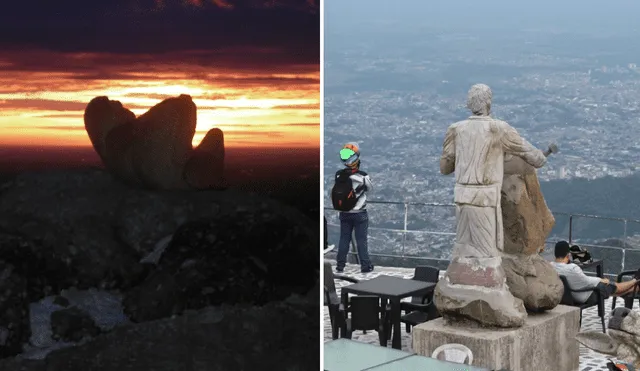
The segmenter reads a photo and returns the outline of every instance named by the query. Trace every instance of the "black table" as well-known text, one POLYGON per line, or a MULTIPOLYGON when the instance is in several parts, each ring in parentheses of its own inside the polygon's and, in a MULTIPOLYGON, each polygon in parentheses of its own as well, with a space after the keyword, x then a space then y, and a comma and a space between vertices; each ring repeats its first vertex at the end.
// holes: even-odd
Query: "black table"
POLYGON ((341 300, 345 307, 348 305, 348 294, 363 295, 371 295, 378 296, 391 303, 391 320, 393 327, 392 347, 396 349, 401 349, 401 312, 400 303, 403 298, 415 296, 425 296, 434 290, 436 284, 431 282, 426 282, 384 275, 341 288, 341 300))
POLYGON ((573 263, 577 265, 583 270, 595 267, 596 269, 596 276, 600 278, 604 278, 603 273, 603 260, 593 260, 592 262, 584 263, 580 263, 577 261, 573 261, 573 263))

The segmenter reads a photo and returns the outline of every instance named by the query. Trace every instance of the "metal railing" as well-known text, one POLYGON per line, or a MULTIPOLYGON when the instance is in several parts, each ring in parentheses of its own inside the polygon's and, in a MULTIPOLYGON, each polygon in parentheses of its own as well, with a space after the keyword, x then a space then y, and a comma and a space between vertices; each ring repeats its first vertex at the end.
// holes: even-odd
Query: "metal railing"
MULTIPOLYGON (((559 239, 565 239, 571 244, 577 244, 586 249, 597 259, 604 259, 604 275, 615 276, 621 271, 640 268, 640 249, 635 249, 628 246, 629 231, 631 226, 632 236, 640 235, 640 220, 617 217, 611 217, 576 213, 552 212, 557 221, 559 217, 568 218, 568 228, 566 228, 566 235, 558 234, 552 235, 545 243, 545 247, 552 247, 559 239), (622 246, 606 245, 598 243, 588 242, 578 234, 580 228, 576 228, 576 223, 581 219, 596 220, 617 223, 621 224, 621 233, 616 236, 610 236, 598 239, 603 240, 621 241, 622 246), (614 256, 619 254, 619 259, 614 256), (631 259, 626 255, 630 255, 631 259)), ((370 251, 369 256, 399 260, 412 260, 431 261, 446 268, 450 259, 406 254, 407 234, 421 234, 445 236, 450 236, 453 243, 454 232, 433 231, 418 229, 409 229, 409 208, 424 207, 449 208, 453 210, 454 204, 418 202, 407 202, 372 200, 368 200, 366 204, 373 205, 369 208, 370 220, 375 211, 377 205, 396 205, 404 207, 402 228, 392 228, 369 226, 370 231, 383 231, 402 234, 400 253, 379 253, 370 251)), ((353 237, 349 253, 358 263, 358 257, 356 241, 353 237)), ((326 224, 332 227, 339 227, 338 224, 329 222, 330 216, 326 224)), ((545 248, 545 254, 552 253, 552 249, 545 248)), ((325 207, 325 210, 334 210, 330 207, 325 207)))

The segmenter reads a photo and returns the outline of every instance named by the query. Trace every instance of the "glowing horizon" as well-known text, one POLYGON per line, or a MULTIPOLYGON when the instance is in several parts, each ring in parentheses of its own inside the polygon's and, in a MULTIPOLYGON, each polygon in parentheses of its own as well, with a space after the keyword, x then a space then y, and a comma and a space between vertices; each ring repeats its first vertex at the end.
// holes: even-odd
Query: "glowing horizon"
MULTIPOLYGON (((197 107, 197 130, 192 144, 197 145, 210 128, 221 128, 225 135, 225 147, 319 147, 320 140, 319 109, 319 72, 297 71, 288 74, 264 72, 207 71, 204 75, 201 70, 196 77, 189 73, 189 66, 183 66, 187 71, 176 72, 166 68, 153 71, 155 66, 147 66, 146 72, 128 70, 111 79, 83 77, 71 72, 17 71, 4 70, 0 62, 0 145, 92 146, 84 128, 83 114, 87 103, 97 96, 106 96, 110 99, 119 101, 138 116, 164 99, 184 94, 190 95, 197 107)), ((83 58, 82 54, 74 58, 83 58)))

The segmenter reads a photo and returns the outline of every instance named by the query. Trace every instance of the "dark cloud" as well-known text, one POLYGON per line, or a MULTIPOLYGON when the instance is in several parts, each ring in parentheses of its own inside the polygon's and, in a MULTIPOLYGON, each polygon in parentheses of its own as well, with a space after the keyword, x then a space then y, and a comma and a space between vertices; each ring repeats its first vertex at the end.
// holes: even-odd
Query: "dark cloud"
POLYGON ((284 77, 250 77, 240 77, 236 78, 230 77, 220 77, 211 79, 211 82, 228 85, 244 87, 259 86, 278 86, 283 84, 289 86, 294 86, 297 88, 301 85, 320 85, 319 78, 284 77))
POLYGON ((82 111, 86 108, 86 103, 69 101, 38 99, 13 99, 9 100, 5 100, 0 103, 0 107, 4 109, 23 109, 59 111, 82 111))
MULTIPOLYGON (((319 42, 320 35, 319 28, 318 1, 294 0, 281 1, 233 0, 200 1, 164 0, 158 3, 154 0, 71 0, 61 1, 37 0, 8 2, 0 7, 0 54, 27 49, 39 49, 68 53, 104 53, 122 55, 160 55, 154 62, 161 63, 165 54, 204 51, 198 56, 192 54, 185 57, 188 64, 200 65, 210 68, 221 64, 229 67, 236 62, 238 68, 256 68, 283 65, 318 65, 320 57, 319 42)), ((93 65, 85 63, 86 73, 92 76, 101 72, 93 65)), ((78 60, 76 69, 81 69, 82 60, 78 60)))
MULTIPOLYGON (((69 111, 83 112, 89 102, 68 101, 41 99, 6 99, 0 101, 0 109, 7 110, 21 110, 44 111, 54 111, 67 112, 63 114, 50 114, 40 117, 56 117, 60 118, 65 117, 77 117, 78 115, 69 113, 69 111)), ((148 109, 148 107, 143 105, 127 104, 126 109, 148 109)), ((83 116, 81 112, 79 116, 83 116)))
MULTIPOLYGON (((200 7, 211 5, 225 10, 254 8, 257 9, 272 9, 283 8, 292 9, 305 12, 316 13, 319 11, 319 0, 308 0, 304 1, 296 0, 207 0, 184 0, 182 4, 190 5, 200 7)), ((167 0, 155 0, 156 8, 161 9, 165 7, 167 0)))
POLYGON ((61 72, 73 74, 68 77, 78 80, 133 80, 143 78, 148 80, 173 78, 186 79, 197 79, 227 85, 257 86, 286 84, 290 86, 297 85, 319 85, 319 79, 304 77, 272 77, 268 74, 306 74, 319 72, 319 61, 312 63, 304 63, 289 56, 289 52, 278 50, 242 48, 238 47, 225 50, 176 51, 153 54, 122 54, 99 52, 86 52, 68 53, 41 49, 23 50, 0 50, 0 71, 61 72), (259 72, 263 76, 229 76, 234 72, 259 72), (223 77, 220 73, 227 73, 223 77))

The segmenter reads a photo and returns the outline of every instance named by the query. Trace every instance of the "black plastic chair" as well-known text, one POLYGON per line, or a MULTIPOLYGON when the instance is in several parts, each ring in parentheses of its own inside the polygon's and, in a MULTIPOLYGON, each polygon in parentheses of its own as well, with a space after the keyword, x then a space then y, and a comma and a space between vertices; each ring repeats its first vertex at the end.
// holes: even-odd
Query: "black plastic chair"
POLYGON ((596 288, 571 289, 564 275, 559 275, 560 278, 563 284, 564 288, 561 304, 574 307, 580 308, 580 327, 582 322, 582 313, 584 309, 590 308, 596 306, 598 307, 598 315, 601 320, 603 334, 606 333, 605 318, 604 319, 605 309, 604 295, 596 288), (578 293, 580 292, 592 292, 596 293, 597 303, 576 303, 571 293, 578 293))
POLYGON ((335 279, 347 281, 353 283, 357 283, 360 281, 354 278, 342 275, 334 275, 332 266, 330 262, 324 261, 324 306, 328 307, 332 330, 332 339, 338 339, 339 330, 343 321, 339 312, 340 304, 340 299, 337 294, 335 283, 335 279))
MULTIPOLYGON (((407 313, 401 317, 401 322, 405 324, 406 332, 410 334, 411 327, 440 317, 440 315, 433 301, 433 291, 423 297, 412 297, 411 302, 401 302, 401 310, 407 313)), ((430 282, 437 283, 439 279, 439 269, 431 266, 416 266, 413 279, 425 282, 430 282)))
POLYGON ((326 250, 327 249, 329 245, 328 240, 328 231, 327 220, 325 216, 324 219, 324 250, 326 250))
POLYGON ((379 337, 380 345, 386 347, 390 330, 390 316, 388 311, 380 305, 380 300, 379 296, 359 295, 357 296, 350 296, 347 309, 341 304, 339 310, 340 315, 338 318, 343 320, 341 328, 341 337, 351 339, 354 330, 359 330, 365 331, 372 330, 377 331, 379 337))
MULTIPOLYGON (((640 294, 638 291, 638 286, 635 286, 633 294, 624 295, 623 299, 625 303, 625 307, 629 309, 633 309, 633 303, 635 299, 638 299, 640 304, 640 294)), ((617 275, 616 282, 620 284, 625 276, 629 276, 633 277, 638 271, 634 270, 632 271, 624 271, 617 275)), ((615 309, 616 302, 618 298, 614 296, 612 299, 612 305, 611 310, 615 309)))

